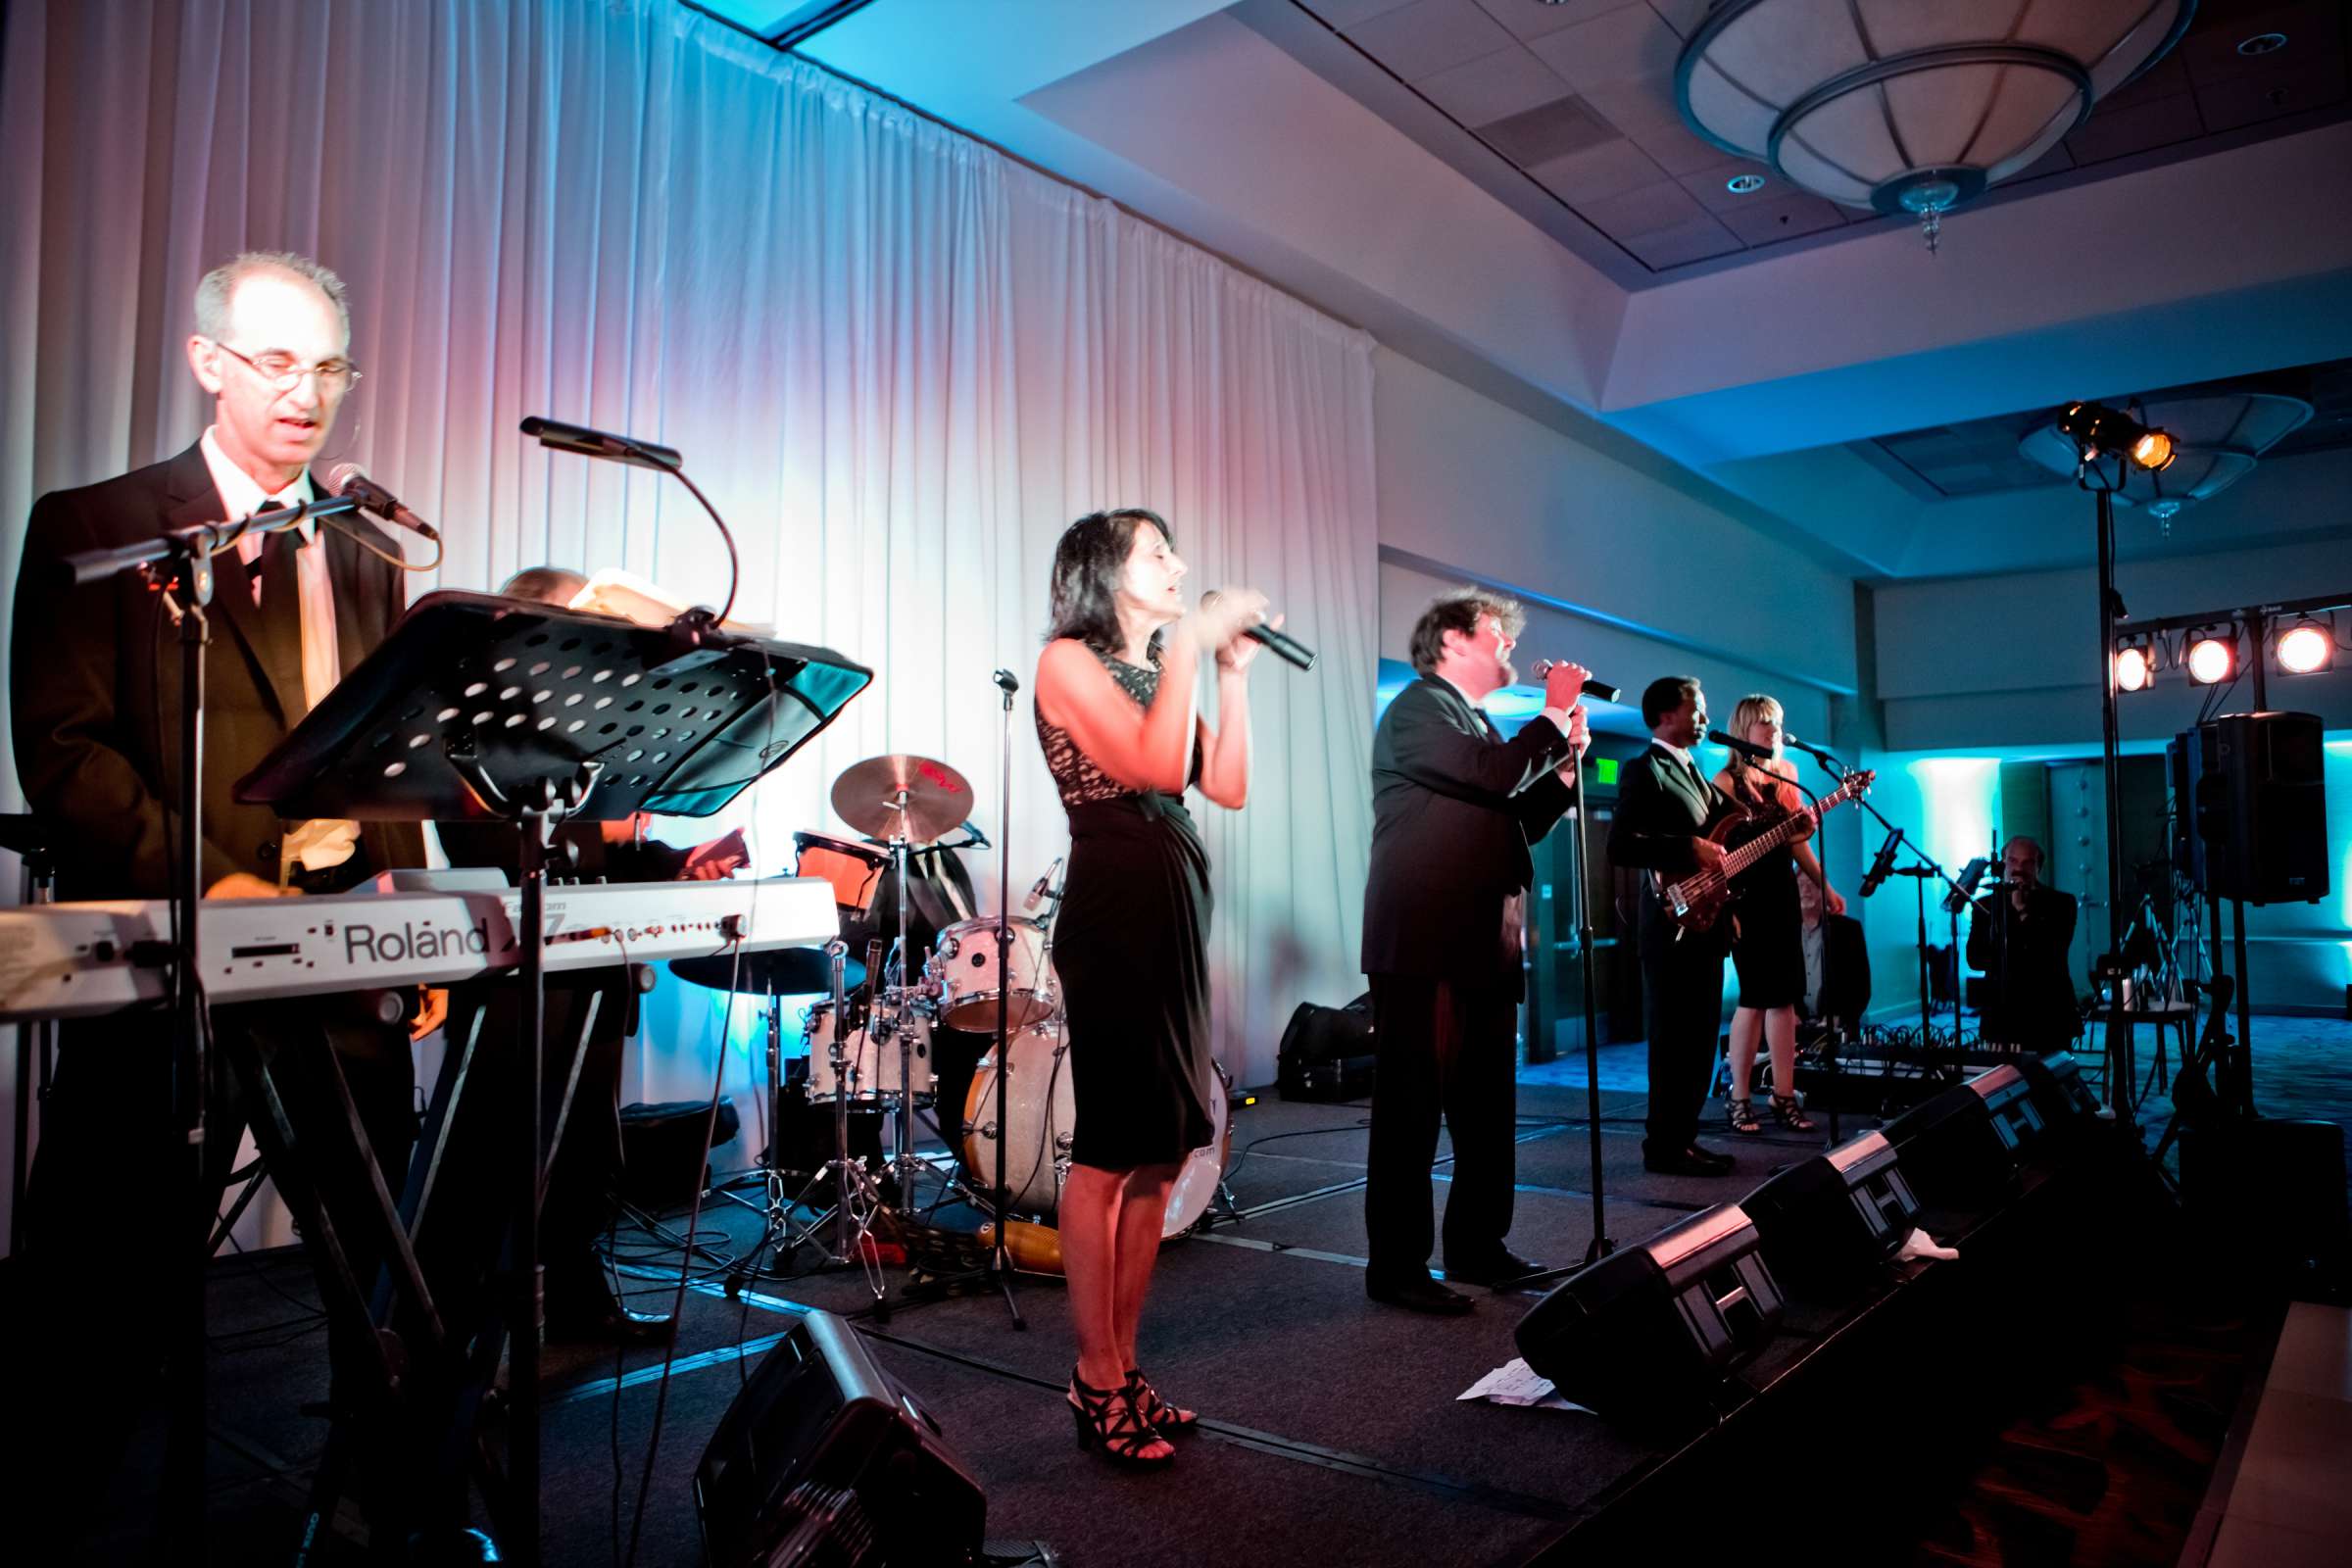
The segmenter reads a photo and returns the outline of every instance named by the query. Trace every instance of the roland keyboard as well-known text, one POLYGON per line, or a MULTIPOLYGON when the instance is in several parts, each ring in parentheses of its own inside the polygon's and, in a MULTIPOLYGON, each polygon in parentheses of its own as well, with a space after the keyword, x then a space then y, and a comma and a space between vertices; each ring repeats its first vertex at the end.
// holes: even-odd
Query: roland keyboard
MULTIPOLYGON (((207 999, 214 1005, 318 994, 459 982, 518 965, 520 892, 509 887, 457 891, 362 892, 331 897, 206 901, 199 922, 199 966, 207 999)), ((738 944, 748 952, 822 944, 839 936, 832 886, 820 877, 553 886, 546 891, 546 969, 554 972, 717 954, 738 944)), ((161 899, 59 904, 0 909, 0 1022, 104 1013, 166 999, 171 906, 161 899)))

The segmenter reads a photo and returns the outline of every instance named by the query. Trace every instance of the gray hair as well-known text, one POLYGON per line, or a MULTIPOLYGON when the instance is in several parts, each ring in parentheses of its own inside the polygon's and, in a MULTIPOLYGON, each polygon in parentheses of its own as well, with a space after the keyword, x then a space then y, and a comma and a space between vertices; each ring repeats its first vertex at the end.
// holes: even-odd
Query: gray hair
POLYGON ((217 342, 223 340, 230 329, 231 305, 236 288, 249 277, 261 272, 278 272, 312 283, 331 302, 337 311, 346 340, 350 337, 349 289, 337 273, 306 256, 284 251, 249 251, 240 253, 204 274, 195 293, 196 331, 217 342))

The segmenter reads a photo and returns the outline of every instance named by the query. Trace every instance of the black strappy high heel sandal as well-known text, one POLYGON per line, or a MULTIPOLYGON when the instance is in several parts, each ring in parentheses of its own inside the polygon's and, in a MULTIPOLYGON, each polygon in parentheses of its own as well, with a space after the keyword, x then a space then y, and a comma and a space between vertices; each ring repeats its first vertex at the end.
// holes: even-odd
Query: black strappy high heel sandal
POLYGON ((1751 1098, 1726 1098, 1726 1123, 1729 1131, 1743 1136, 1755 1136, 1761 1133, 1761 1124, 1753 1112, 1751 1098))
POLYGON ((1784 1097, 1774 1093, 1769 1100, 1770 1110, 1776 1122, 1784 1129, 1800 1132, 1816 1131, 1816 1125, 1804 1112, 1800 1102, 1794 1095, 1784 1097))
POLYGON ((1167 1442, 1157 1430, 1141 1416, 1134 1401, 1132 1383, 1110 1390, 1096 1389, 1082 1381, 1074 1368, 1066 1399, 1072 1411, 1078 1445, 1083 1449, 1099 1449, 1104 1458, 1122 1466, 1143 1469, 1162 1468, 1176 1457, 1171 1445, 1163 1454, 1144 1451, 1151 1446, 1167 1442))
POLYGON ((1128 1368, 1126 1390, 1140 1416, 1166 1438, 1198 1430, 1199 1418, 1197 1411, 1174 1406, 1162 1399, 1138 1368, 1128 1368))

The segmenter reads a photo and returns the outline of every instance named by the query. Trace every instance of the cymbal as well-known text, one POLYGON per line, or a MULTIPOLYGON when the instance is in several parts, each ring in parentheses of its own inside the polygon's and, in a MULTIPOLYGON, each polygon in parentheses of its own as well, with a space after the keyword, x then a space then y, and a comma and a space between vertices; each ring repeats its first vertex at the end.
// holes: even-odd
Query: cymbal
MULTIPOLYGON (((787 996, 819 994, 831 991, 829 960, 820 947, 745 951, 740 956, 730 952, 668 960, 672 972, 689 983, 741 995, 787 996)), ((865 983, 866 967, 855 958, 845 958, 845 991, 855 991, 865 983)))
POLYGON ((886 840, 898 834, 913 844, 927 843, 962 825, 973 812, 972 788, 960 773, 944 763, 914 755, 893 754, 865 760, 849 767, 837 778, 831 793, 832 808, 847 824, 871 838, 886 840))

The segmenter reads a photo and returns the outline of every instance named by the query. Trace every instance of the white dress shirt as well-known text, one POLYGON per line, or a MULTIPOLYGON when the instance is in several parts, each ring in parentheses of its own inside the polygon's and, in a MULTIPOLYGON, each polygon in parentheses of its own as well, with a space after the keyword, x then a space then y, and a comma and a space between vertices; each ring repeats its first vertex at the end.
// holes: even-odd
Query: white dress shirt
MULTIPOLYGON (((313 547, 318 523, 307 517, 296 529, 303 548, 297 550, 304 697, 305 709, 317 707, 340 677, 332 585, 325 551, 313 547)), ((240 519, 260 512, 311 501, 316 495, 307 467, 293 482, 272 495, 227 458, 209 426, 199 443, 228 520, 240 519)), ((265 548, 266 536, 256 534, 240 540, 236 549, 249 572, 265 548)))
MULTIPOLYGON (((305 710, 318 706, 341 676, 331 575, 325 549, 316 547, 318 522, 308 518, 298 525, 297 577, 305 710)), ((200 447, 224 510, 224 520, 235 520, 316 498, 307 468, 275 494, 268 491, 227 457, 210 426, 200 439, 200 447)), ((340 864, 351 857, 361 832, 358 823, 331 819, 288 824, 280 852, 280 886, 296 863, 315 870, 340 864)), ((249 573, 266 546, 266 536, 257 534, 239 539, 236 549, 249 573)), ((255 602, 258 606, 261 584, 255 583, 255 602)))

